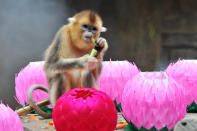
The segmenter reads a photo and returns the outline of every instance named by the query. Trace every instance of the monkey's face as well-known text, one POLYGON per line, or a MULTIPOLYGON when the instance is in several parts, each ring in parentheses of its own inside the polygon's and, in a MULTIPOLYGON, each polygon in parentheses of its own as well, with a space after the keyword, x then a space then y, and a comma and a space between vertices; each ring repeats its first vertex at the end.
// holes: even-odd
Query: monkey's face
POLYGON ((90 51, 92 51, 90 50, 94 48, 94 43, 92 43, 91 38, 97 39, 100 35, 100 31, 102 26, 100 24, 100 26, 96 23, 91 23, 87 21, 79 21, 76 25, 75 31, 78 31, 76 32, 75 32, 75 36, 73 36, 75 42, 73 42, 77 45, 75 45, 78 49, 82 50, 86 50, 90 51), (78 38, 76 37, 79 36, 78 38))
POLYGON ((83 33, 82 38, 84 41, 88 43, 91 42, 91 38, 93 37, 93 38, 97 37, 98 30, 96 26, 88 24, 83 24, 81 27, 81 29, 83 33))
POLYGON ((83 11, 77 14, 73 17, 68 19, 71 24, 70 23, 72 37, 73 47, 74 45, 76 49, 77 48, 82 51, 82 50, 88 52, 86 51, 90 52, 94 47, 94 43, 90 41, 92 37, 96 40, 100 36, 100 32, 105 32, 106 30, 106 28, 101 26, 103 23, 101 18, 96 13, 89 11, 83 11))

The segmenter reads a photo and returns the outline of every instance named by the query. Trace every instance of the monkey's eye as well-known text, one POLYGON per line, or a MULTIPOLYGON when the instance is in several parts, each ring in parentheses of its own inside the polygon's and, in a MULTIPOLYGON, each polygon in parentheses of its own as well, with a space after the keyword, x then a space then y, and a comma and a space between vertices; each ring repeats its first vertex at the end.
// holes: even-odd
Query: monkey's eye
POLYGON ((88 31, 88 26, 89 25, 86 24, 82 25, 81 29, 82 27, 82 30, 87 31, 88 31))
POLYGON ((97 28, 95 27, 92 28, 92 33, 95 33, 93 34, 97 33, 97 28))

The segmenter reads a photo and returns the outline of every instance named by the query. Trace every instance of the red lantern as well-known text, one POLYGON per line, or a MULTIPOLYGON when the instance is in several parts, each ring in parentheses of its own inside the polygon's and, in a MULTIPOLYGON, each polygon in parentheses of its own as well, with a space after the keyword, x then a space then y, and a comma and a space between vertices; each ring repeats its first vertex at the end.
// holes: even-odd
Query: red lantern
POLYGON ((76 88, 67 92, 59 98, 53 110, 52 117, 57 131, 114 131, 117 121, 117 114, 116 109, 114 103, 110 97, 108 95, 101 91, 91 88, 76 88))

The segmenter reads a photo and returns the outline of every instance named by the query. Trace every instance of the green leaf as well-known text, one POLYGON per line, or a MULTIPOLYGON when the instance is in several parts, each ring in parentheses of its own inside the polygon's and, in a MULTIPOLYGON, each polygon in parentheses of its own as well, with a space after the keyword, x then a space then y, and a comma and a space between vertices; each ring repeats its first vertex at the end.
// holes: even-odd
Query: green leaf
POLYGON ((116 111, 119 112, 122 110, 121 104, 117 104, 116 100, 114 100, 115 105, 116 107, 116 111))
POLYGON ((197 113, 197 105, 194 101, 190 106, 187 107, 187 112, 190 113, 197 113))

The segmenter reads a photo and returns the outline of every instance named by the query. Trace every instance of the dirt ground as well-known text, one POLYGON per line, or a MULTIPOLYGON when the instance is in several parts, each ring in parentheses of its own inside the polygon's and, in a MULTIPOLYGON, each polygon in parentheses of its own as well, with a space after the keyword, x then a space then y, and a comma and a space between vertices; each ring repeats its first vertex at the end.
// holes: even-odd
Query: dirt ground
MULTIPOLYGON (((35 120, 29 119, 29 115, 30 115, 32 114, 28 114, 28 115, 24 116, 21 117, 23 125, 24 125, 24 131, 55 131, 55 128, 51 125, 48 124, 49 121, 52 121, 52 119, 43 119, 43 118, 39 116, 34 114, 38 119, 39 117, 39 120, 35 120)), ((177 124, 174 129, 174 131, 197 131, 197 113, 193 114, 195 113, 190 113, 188 114, 187 114, 185 118, 179 122, 177 124)), ((117 123, 118 123, 123 120, 124 120, 124 119, 121 114, 122 113, 118 113, 118 119, 117 123)), ((114 130, 117 131, 127 131, 123 129, 118 129, 120 130, 114 130)))
MULTIPOLYGON (((48 124, 49 121, 52 121, 52 119, 43 119, 43 118, 39 116, 34 114, 36 117, 40 119, 41 120, 35 120, 29 119, 29 115, 31 115, 32 114, 28 114, 28 115, 24 116, 21 117, 24 128, 24 131, 56 131, 53 126, 49 125, 48 124)), ((117 121, 118 123, 123 120, 124 120, 124 119, 121 114, 122 113, 118 113, 118 121, 117 121)), ((116 131, 125 131, 122 129, 118 130, 116 131)))

